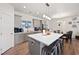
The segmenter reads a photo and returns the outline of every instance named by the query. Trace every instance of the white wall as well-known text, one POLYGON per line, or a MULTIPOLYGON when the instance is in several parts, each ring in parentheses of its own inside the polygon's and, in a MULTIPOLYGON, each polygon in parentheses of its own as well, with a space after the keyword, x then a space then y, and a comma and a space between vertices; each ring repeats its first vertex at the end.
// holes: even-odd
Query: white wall
POLYGON ((79 21, 79 18, 75 19, 77 20, 73 20, 72 21, 73 17, 65 17, 67 18, 58 19, 54 19, 50 21, 48 21, 49 28, 53 31, 56 30, 61 30, 62 33, 62 30, 65 34, 67 31, 73 31, 72 39, 73 38, 75 38, 75 36, 79 31, 79 23, 76 22, 79 21), (74 24, 78 27, 72 27, 72 26, 74 24), (72 24, 69 24, 69 22, 72 22, 72 24), (61 26, 58 26, 59 22, 61 26))
POLYGON ((14 27, 20 27, 21 25, 21 20, 22 22, 21 17, 22 16, 15 15, 14 18, 14 27))

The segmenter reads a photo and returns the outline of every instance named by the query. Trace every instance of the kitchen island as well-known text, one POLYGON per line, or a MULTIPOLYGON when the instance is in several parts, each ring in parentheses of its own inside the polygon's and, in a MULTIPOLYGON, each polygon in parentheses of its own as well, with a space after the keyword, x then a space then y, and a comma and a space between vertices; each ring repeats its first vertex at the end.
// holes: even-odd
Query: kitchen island
POLYGON ((29 37, 29 47, 31 54, 36 55, 41 55, 43 53, 41 52, 43 47, 45 46, 49 46, 50 45, 61 37, 63 34, 60 34, 51 32, 50 35, 44 35, 41 33, 34 34, 28 35, 29 37))

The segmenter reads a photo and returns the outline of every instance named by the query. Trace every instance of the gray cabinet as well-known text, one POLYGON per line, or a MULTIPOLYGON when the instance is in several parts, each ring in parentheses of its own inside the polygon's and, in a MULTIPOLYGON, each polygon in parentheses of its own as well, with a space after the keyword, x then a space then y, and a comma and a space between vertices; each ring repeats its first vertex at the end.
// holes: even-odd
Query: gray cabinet
POLYGON ((20 33, 15 33, 14 36, 14 45, 16 45, 20 43, 24 42, 24 41, 25 37, 24 39, 25 35, 26 34, 20 33))
POLYGON ((29 45, 30 53, 33 55, 40 55, 40 42, 37 41, 30 38, 29 37, 28 43, 29 41, 29 45))

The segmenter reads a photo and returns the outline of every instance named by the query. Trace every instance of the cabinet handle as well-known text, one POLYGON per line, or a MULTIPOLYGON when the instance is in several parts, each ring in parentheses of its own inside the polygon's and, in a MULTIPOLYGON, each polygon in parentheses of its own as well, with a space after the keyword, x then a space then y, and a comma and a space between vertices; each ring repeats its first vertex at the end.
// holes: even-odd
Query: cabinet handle
POLYGON ((32 45, 36 44, 34 43, 36 42, 31 42, 32 45))
POLYGON ((33 44, 35 43, 31 42, 32 45, 35 45, 33 44))

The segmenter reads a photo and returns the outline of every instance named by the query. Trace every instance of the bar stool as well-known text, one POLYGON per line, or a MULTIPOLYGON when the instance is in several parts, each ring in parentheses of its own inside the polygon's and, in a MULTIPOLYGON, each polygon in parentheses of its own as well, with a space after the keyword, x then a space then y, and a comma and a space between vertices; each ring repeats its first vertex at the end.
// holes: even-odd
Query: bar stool
POLYGON ((56 42, 58 41, 53 42, 50 46, 45 46, 43 47, 41 53, 42 51, 42 55, 57 55, 57 47, 56 42))
POLYGON ((60 39, 60 44, 61 54, 63 54, 64 42, 64 40, 60 38, 59 41, 60 39))

